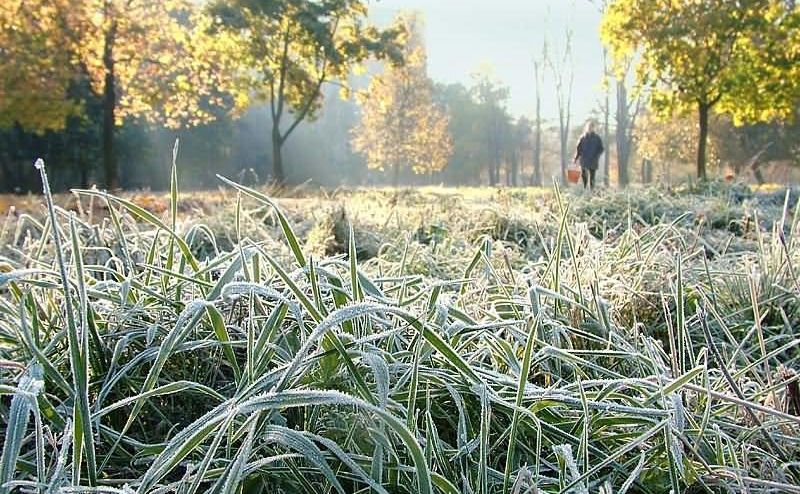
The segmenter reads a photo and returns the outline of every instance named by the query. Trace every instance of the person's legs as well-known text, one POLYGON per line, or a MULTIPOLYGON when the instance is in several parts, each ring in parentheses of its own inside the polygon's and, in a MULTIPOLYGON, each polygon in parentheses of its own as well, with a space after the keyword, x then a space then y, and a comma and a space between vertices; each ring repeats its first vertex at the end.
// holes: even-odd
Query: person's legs
POLYGON ((590 187, 593 191, 595 187, 595 181, 596 169, 590 169, 589 171, 590 187))
POLYGON ((587 188, 588 172, 587 168, 585 167, 581 167, 581 177, 583 185, 583 188, 585 189, 587 188))

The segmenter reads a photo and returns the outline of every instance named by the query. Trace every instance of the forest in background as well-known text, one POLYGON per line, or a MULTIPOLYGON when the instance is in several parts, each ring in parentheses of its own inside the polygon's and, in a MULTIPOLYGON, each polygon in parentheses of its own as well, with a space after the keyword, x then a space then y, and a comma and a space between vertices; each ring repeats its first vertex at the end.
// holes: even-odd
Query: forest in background
MULTIPOLYGON (((649 6, 700 39, 709 30, 717 30, 720 46, 701 46, 696 66, 648 52, 619 33, 637 33, 637 25, 653 21, 635 9, 644 1, 604 2, 603 43, 597 49, 607 68, 595 81, 575 81, 569 27, 561 40, 531 47, 538 55, 530 62, 531 90, 539 100, 557 100, 560 116, 523 115, 509 104, 509 88, 486 67, 477 67, 470 84, 437 82, 427 77, 423 14, 401 13, 393 24, 379 29, 370 23, 367 2, 350 0, 330 2, 221 0, 209 3, 132 1, 126 10, 112 0, 6 2, 2 2, 0 42, 0 192, 24 192, 40 189, 31 161, 40 156, 49 162, 54 189, 84 186, 167 189, 171 147, 179 137, 185 187, 203 188, 215 185, 216 172, 252 183, 309 184, 328 187, 372 185, 546 185, 563 176, 587 117, 595 120, 607 146, 600 173, 606 184, 684 180, 694 174, 698 143, 697 101, 716 100, 706 105, 707 148, 702 151, 713 176, 739 176, 744 180, 787 181, 798 163, 797 87, 780 81, 792 80, 798 55, 797 8, 784 1, 750 1, 771 12, 779 29, 760 46, 731 51, 757 29, 763 16, 739 20, 722 6, 707 22, 689 26, 686 19, 651 0, 649 6), (573 86, 579 83, 601 84, 605 91, 591 115, 577 115, 571 110, 573 86), (718 88, 717 92, 697 94, 696 88, 718 88), (786 52, 776 61, 773 45, 786 52), (770 57, 752 58, 755 50, 770 57), (774 164, 765 172, 758 165, 774 164)), ((662 40, 667 48, 668 33, 639 30, 638 36, 662 40)))
POLYGON ((800 188, 796 187, 800 69, 800 9, 793 0, 391 0, 445 16, 454 32, 459 18, 490 48, 509 26, 496 21, 535 5, 592 7, 597 62, 587 77, 581 27, 551 23, 545 43, 531 28, 531 60, 517 60, 530 74, 531 99, 520 104, 517 77, 481 69, 460 84, 446 84, 438 71, 435 31, 412 11, 377 24, 363 0, 0 0, 0 187, 20 193, 0 195, 0 492, 147 494, 365 493, 388 494, 595 494, 800 493, 800 188), (601 192, 562 184, 586 116, 594 118, 608 151, 600 162, 601 192), (577 96, 596 83, 594 112, 577 96))

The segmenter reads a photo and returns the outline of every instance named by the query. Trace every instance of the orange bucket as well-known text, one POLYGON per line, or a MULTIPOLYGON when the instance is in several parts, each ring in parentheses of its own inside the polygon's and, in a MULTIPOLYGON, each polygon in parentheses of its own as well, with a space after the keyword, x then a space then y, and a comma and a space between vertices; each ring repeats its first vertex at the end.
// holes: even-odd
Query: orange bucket
POLYGON ((567 178, 569 182, 574 184, 578 183, 581 177, 581 170, 577 168, 568 168, 567 171, 567 178))

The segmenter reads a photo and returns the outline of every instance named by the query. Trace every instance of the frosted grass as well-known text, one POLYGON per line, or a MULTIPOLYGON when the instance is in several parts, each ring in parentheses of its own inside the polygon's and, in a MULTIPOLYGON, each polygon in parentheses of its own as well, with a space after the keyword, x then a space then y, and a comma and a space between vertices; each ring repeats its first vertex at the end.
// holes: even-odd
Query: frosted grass
POLYGON ((502 191, 491 214, 481 212, 483 196, 433 199, 417 191, 385 210, 380 191, 353 192, 346 225, 327 222, 346 234, 338 255, 319 258, 304 251, 307 211, 286 211, 266 193, 221 179, 241 197, 199 224, 181 216, 174 156, 168 209, 162 218, 128 199, 93 190, 78 191, 79 197, 107 205, 107 220, 83 204, 76 215, 60 209, 48 193, 46 222, 23 215, 12 245, 0 248, 0 339, 0 419, 5 432, 0 469, 0 493, 20 489, 42 492, 259 492, 269 487, 289 492, 658 493, 679 489, 797 492, 800 419, 789 394, 796 377, 800 301, 793 266, 800 262, 797 210, 787 203, 752 214, 724 197, 725 189, 669 197, 652 190, 598 197, 540 196, 539 211, 531 210, 529 191, 502 191), (711 204, 721 218, 744 213, 757 218, 751 234, 727 235, 698 222, 691 211, 711 204), (377 238, 374 257, 359 260, 358 238, 377 238), (413 233, 435 224, 437 237, 413 233))

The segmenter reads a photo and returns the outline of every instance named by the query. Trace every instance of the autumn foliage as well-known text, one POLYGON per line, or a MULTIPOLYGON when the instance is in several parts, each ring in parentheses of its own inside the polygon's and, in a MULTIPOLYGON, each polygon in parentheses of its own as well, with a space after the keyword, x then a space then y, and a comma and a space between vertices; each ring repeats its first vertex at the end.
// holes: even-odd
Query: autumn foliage
POLYGON ((433 102, 433 84, 426 73, 426 54, 423 40, 419 30, 419 20, 412 15, 401 19, 406 26, 410 36, 404 47, 403 64, 387 64, 383 73, 372 78, 367 90, 359 95, 362 112, 361 123, 353 131, 353 147, 365 155, 369 169, 392 170, 393 184, 397 186, 400 170, 409 170, 417 175, 443 170, 452 152, 452 140, 448 130, 449 119, 446 112, 433 102))

